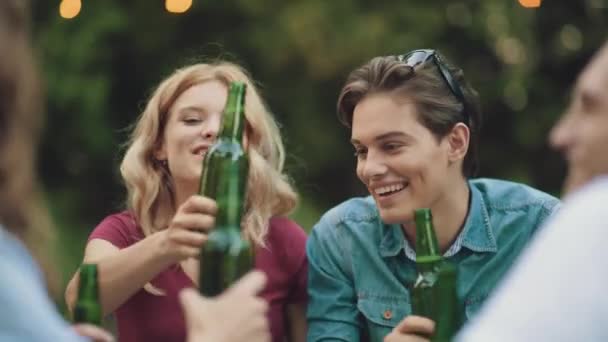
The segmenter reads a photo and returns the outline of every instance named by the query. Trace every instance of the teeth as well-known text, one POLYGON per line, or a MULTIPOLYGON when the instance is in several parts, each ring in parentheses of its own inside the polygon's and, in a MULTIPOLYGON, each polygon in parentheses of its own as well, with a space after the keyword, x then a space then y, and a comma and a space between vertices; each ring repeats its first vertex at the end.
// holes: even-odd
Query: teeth
POLYGON ((380 187, 374 190, 376 194, 381 195, 402 190, 405 186, 404 184, 394 184, 392 185, 391 185, 380 187))

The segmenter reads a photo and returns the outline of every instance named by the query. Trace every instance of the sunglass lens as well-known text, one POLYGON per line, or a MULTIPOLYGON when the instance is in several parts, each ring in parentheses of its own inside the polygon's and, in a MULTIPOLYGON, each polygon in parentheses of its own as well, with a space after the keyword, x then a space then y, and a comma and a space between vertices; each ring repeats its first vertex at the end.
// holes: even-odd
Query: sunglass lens
POLYGON ((406 64, 412 67, 416 66, 426 61, 430 55, 427 51, 414 51, 404 56, 403 61, 404 59, 405 65, 406 64))

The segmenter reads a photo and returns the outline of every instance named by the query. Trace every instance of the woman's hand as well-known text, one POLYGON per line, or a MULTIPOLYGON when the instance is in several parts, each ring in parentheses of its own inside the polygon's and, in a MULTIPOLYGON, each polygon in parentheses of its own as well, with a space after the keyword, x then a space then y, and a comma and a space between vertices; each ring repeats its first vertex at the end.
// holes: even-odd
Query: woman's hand
POLYGON ((160 246, 161 252, 173 261, 176 262, 192 257, 199 257, 201 247, 207 240, 207 232, 215 226, 215 217, 217 210, 217 206, 214 200, 198 195, 193 195, 184 202, 178 209, 167 229, 160 232, 160 246))
POLYGON ((262 290, 266 282, 266 278, 262 272, 253 270, 222 294, 214 298, 201 297, 195 289, 185 289, 180 294, 180 299, 186 320, 189 342, 237 342, 241 341, 256 342, 266 342, 271 340, 268 321, 266 315, 268 308, 267 302, 255 295, 262 290))

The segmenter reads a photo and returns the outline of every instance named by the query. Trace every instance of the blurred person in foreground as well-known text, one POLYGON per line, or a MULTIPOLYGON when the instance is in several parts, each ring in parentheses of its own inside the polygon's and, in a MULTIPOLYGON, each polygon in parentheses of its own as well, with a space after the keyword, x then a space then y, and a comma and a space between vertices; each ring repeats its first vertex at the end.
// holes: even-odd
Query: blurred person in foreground
POLYGON ((75 341, 83 339, 76 332, 100 341, 112 340, 112 336, 95 326, 81 324, 70 327, 57 312, 46 288, 46 282, 53 288, 57 281, 52 262, 48 257, 52 232, 50 220, 37 187, 35 174, 36 150, 42 121, 41 112, 42 92, 29 41, 29 2, 21 0, 5 0, 0 3, 0 44, 2 51, 0 60, 0 276, 0 340, 29 341, 75 341), (35 260, 40 261, 41 269, 35 260))
MULTIPOLYGON (((51 224, 38 192, 35 179, 35 152, 42 123, 41 89, 29 42, 29 31, 28 0, 1 0, 0 5, 0 44, 2 51, 0 58, 0 273, 0 341, 85 341, 84 336, 96 341, 113 341, 113 336, 93 325, 80 324, 70 327, 59 314, 48 294, 42 272, 30 252, 40 261, 49 281, 53 283, 52 265, 45 251, 51 234, 51 224)), ((189 341, 209 342, 267 341, 269 337, 265 316, 266 304, 254 295, 264 286, 265 276, 255 271, 216 299, 206 299, 191 291, 182 293, 182 301, 188 323, 189 341)))
POLYGON ((563 208, 547 224, 519 260, 497 292, 482 311, 479 317, 464 329, 458 341, 587 341, 608 341, 608 297, 606 293, 608 274, 605 262, 608 258, 608 156, 608 43, 605 43, 578 77, 569 106, 550 134, 550 142, 553 147, 563 152, 568 164, 568 175, 564 185, 565 198, 563 208))
MULTIPOLYGON (((544 227, 520 258, 479 315, 466 326, 456 339, 460 342, 511 341, 549 341, 554 342, 587 341, 608 341, 608 301, 605 292, 608 275, 603 264, 608 257, 608 211, 606 207, 608 203, 608 142, 608 43, 605 43, 578 77, 569 106, 550 134, 549 140, 551 145, 564 153, 568 164, 568 174, 564 184, 565 201, 562 208, 544 227)), ((413 316, 406 319, 405 325, 415 331, 431 334, 434 328, 433 322, 422 317, 413 316)), ((399 341, 428 341, 421 337, 415 339, 403 339, 399 341)))
POLYGON ((456 266, 458 272, 457 293, 464 319, 472 318, 541 224, 559 208, 558 199, 523 184, 493 179, 473 179, 476 170, 481 121, 481 112, 477 93, 465 81, 462 70, 449 65, 435 50, 415 50, 403 55, 376 57, 350 74, 339 96, 338 105, 341 121, 351 129, 351 138, 357 162, 356 173, 372 196, 350 199, 327 212, 315 226, 307 244, 309 267, 308 341, 357 341, 367 335, 371 341, 396 341, 406 338, 415 338, 416 331, 401 321, 412 313, 410 294, 417 275, 416 269, 414 209, 431 208, 440 251, 444 257, 456 266))
MULTIPOLYGON (((249 159, 249 172, 242 226, 245 235, 255 247, 255 267, 265 273, 268 285, 259 293, 269 304, 268 318, 273 341, 304 341, 306 328, 305 310, 307 301, 306 285, 307 267, 305 248, 306 235, 302 228, 286 217, 296 207, 297 195, 283 169, 285 153, 278 125, 264 103, 252 79, 241 67, 229 62, 217 61, 186 66, 175 71, 158 85, 136 123, 120 169, 128 194, 126 210, 108 216, 92 231, 85 249, 84 262, 98 264, 102 308, 105 314, 115 313, 120 341, 184 341, 186 334, 185 323, 177 295, 184 288, 197 288, 201 246, 207 241, 207 234, 214 226, 217 207, 214 200, 198 194, 203 158, 219 133, 230 82, 239 81, 246 84, 244 145, 249 159)), ((77 274, 66 289, 66 298, 69 308, 76 302, 77 274)))

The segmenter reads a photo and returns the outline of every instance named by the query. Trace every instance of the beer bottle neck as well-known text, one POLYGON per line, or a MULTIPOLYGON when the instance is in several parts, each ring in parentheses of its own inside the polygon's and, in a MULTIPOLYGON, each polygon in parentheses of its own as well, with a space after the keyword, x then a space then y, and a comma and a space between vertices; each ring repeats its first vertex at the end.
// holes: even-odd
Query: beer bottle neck
POLYGON ((224 110, 219 136, 220 139, 226 139, 235 140, 240 143, 242 140, 245 122, 244 117, 244 109, 246 89, 246 84, 239 82, 232 82, 229 88, 228 98, 224 110))
POLYGON ((416 235, 416 263, 432 263, 436 261, 440 261, 442 258, 438 248, 438 244, 432 221, 432 215, 430 209, 419 209, 415 211, 416 235))

